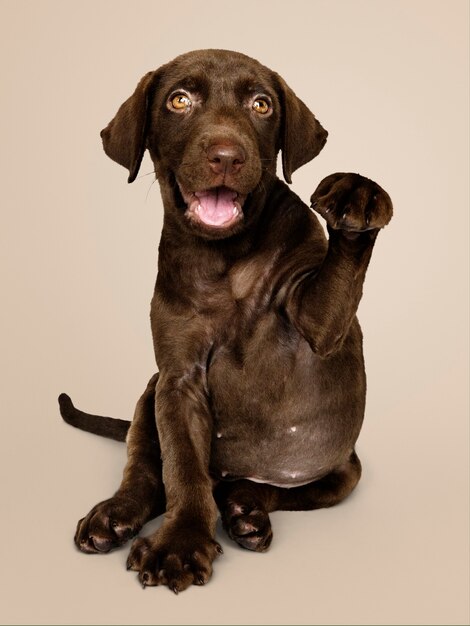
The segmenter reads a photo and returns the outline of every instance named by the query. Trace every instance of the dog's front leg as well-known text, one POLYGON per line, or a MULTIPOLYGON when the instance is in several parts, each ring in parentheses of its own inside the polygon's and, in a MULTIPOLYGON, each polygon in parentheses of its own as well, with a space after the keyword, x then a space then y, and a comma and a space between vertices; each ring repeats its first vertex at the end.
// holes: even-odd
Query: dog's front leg
POLYGON ((156 409, 158 430, 162 453, 163 475, 167 505, 167 511, 163 525, 155 534, 135 541, 128 559, 128 566, 139 572, 139 579, 144 586, 165 584, 177 593, 192 584, 204 584, 210 577, 212 570, 212 562, 221 549, 218 543, 214 540, 217 510, 212 494, 212 482, 209 475, 209 461, 212 420, 207 401, 204 380, 205 373, 197 366, 189 367, 176 375, 174 365, 171 374, 161 370, 157 388, 156 409))
POLYGON ((392 216, 392 204, 388 194, 374 182, 357 174, 344 174, 338 173, 324 178, 311 198, 312 207, 326 219, 329 233, 329 244, 327 254, 319 270, 308 274, 297 286, 287 302, 287 311, 294 324, 309 343, 315 353, 322 357, 330 356, 341 347, 355 316, 362 293, 364 279, 378 232, 389 222, 392 216))

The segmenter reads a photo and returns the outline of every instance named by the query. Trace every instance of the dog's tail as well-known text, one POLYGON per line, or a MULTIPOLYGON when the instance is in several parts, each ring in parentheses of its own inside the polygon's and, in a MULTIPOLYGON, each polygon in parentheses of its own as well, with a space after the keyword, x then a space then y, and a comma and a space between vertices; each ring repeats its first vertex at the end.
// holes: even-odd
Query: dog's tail
POLYGON ((89 414, 75 408, 70 397, 63 392, 58 398, 61 415, 65 422, 82 430, 121 442, 125 441, 131 422, 125 420, 89 414))

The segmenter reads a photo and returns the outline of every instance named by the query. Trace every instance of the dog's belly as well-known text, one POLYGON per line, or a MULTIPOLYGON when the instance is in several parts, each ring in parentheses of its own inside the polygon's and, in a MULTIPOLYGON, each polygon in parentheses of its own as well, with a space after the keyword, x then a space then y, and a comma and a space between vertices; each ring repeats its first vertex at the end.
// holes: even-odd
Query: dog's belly
POLYGON ((298 337, 286 346, 286 341, 262 343, 257 337, 255 354, 247 350, 242 362, 235 363, 233 346, 222 347, 209 367, 208 380, 214 419, 211 455, 211 472, 214 477, 229 480, 244 478, 283 487, 295 487, 321 478, 348 458, 358 436, 363 419, 365 400, 365 378, 362 355, 362 341, 359 325, 355 322, 343 348, 328 360, 315 357, 306 341, 298 337))

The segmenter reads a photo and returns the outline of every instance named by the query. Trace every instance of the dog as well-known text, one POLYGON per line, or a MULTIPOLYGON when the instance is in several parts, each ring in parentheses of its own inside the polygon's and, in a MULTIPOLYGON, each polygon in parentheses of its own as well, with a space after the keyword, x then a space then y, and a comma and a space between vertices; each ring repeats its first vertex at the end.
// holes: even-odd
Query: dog
POLYGON ((317 156, 326 142, 327 131, 279 75, 242 53, 220 50, 203 50, 187 53, 145 75, 101 135, 106 154, 129 171, 128 183, 136 179, 145 150, 149 151, 161 191, 164 208, 156 284, 151 306, 151 325, 158 373, 153 375, 137 405, 132 422, 89 415, 75 408, 67 394, 59 397, 62 418, 77 427, 119 440, 127 439, 128 460, 121 485, 113 497, 97 504, 78 524, 74 542, 84 553, 105 553, 136 536, 147 521, 165 512, 163 524, 152 536, 135 538, 126 564, 137 573, 142 586, 165 585, 177 593, 194 584, 204 585, 211 577, 213 560, 223 551, 214 537, 219 510, 227 535, 244 548, 261 552, 269 548, 273 536, 268 513, 277 510, 305 510, 332 506, 350 495, 361 477, 361 465, 354 448, 364 417, 366 386, 361 331, 356 314, 377 233, 392 219, 391 198, 377 183, 355 173, 336 173, 324 178, 311 197, 311 210, 288 187, 293 172, 317 156), (276 176, 276 162, 280 150, 285 183, 276 176), (327 238, 315 212, 326 221, 327 238))

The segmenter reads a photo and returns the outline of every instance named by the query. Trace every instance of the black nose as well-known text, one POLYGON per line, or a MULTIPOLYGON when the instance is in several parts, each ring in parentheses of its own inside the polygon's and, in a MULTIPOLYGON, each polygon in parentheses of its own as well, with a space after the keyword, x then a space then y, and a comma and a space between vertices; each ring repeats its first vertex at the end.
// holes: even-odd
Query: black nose
POLYGON ((207 156, 211 170, 217 174, 233 174, 238 172, 242 167, 245 162, 245 152, 241 146, 234 144, 214 144, 209 147, 207 151, 207 156))

